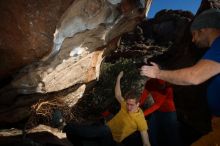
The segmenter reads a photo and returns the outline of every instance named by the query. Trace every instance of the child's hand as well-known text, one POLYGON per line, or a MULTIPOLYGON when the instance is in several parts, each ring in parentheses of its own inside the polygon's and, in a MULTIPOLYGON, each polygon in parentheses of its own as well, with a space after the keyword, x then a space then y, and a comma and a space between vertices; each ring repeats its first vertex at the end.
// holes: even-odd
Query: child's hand
POLYGON ((123 71, 122 71, 119 73, 117 78, 120 79, 123 77, 123 71))

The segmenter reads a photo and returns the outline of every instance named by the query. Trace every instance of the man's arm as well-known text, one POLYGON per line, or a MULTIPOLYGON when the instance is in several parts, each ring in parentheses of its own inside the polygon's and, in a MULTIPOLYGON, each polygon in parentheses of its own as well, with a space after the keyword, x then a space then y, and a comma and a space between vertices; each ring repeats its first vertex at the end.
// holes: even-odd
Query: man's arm
POLYGON ((157 64, 153 63, 151 64, 154 66, 142 66, 141 71, 141 75, 147 76, 151 78, 156 78, 161 79, 174 84, 181 85, 197 85, 220 73, 220 63, 214 61, 202 59, 198 63, 191 67, 184 68, 182 69, 169 71, 165 70, 160 70, 157 64))
POLYGON ((123 71, 122 71, 118 74, 115 87, 115 96, 118 101, 121 102, 124 100, 121 93, 120 81, 123 76, 123 71))
POLYGON ((148 134, 146 130, 140 132, 143 144, 143 146, 151 146, 151 143, 150 145, 148 134))

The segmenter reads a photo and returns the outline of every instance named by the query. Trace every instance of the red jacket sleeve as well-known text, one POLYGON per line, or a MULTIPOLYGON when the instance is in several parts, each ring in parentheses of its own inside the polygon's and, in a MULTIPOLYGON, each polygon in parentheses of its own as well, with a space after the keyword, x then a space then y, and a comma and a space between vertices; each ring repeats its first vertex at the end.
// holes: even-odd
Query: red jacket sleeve
POLYGON ((149 94, 149 92, 145 89, 144 89, 141 95, 140 100, 140 105, 143 105, 149 94))
POLYGON ((144 115, 147 116, 155 111, 161 107, 161 106, 164 102, 166 98, 167 97, 155 91, 152 91, 151 94, 155 102, 153 105, 145 110, 144 111, 144 115), (156 100, 154 99, 157 98, 156 100))

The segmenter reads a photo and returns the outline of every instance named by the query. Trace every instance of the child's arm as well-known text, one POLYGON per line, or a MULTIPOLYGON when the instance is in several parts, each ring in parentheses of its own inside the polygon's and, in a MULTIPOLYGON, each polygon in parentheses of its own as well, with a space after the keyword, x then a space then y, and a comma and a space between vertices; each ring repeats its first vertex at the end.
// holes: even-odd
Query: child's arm
POLYGON ((120 103, 124 100, 121 93, 120 81, 123 76, 123 71, 122 71, 118 74, 115 87, 115 96, 116 98, 120 103))
POLYGON ((143 144, 143 146, 151 146, 150 142, 149 141, 149 137, 147 131, 147 130, 143 131, 140 132, 143 144))

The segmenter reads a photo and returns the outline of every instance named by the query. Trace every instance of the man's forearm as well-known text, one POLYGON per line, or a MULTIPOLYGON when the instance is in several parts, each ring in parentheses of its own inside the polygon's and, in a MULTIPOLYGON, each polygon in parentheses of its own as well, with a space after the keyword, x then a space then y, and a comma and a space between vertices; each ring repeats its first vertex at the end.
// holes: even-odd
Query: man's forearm
POLYGON ((200 82, 196 80, 198 78, 194 77, 194 76, 192 72, 188 71, 188 69, 186 68, 184 69, 177 70, 173 71, 161 70, 160 71, 157 75, 156 78, 161 79, 174 84, 181 85, 196 85, 200 82))
POLYGON ((181 69, 169 71, 167 70, 160 70, 157 64, 153 63, 152 62, 152 66, 142 66, 140 74, 152 78, 156 78, 161 79, 174 84, 181 85, 197 85, 201 83, 220 73, 220 63, 214 61, 202 59, 198 63, 193 66, 181 69))

